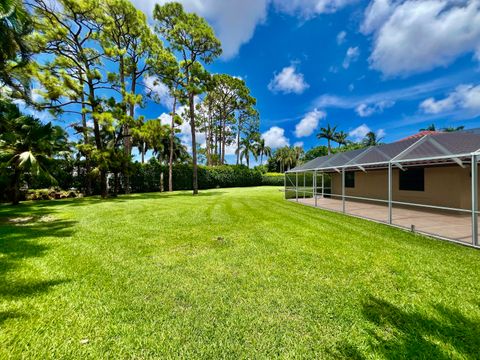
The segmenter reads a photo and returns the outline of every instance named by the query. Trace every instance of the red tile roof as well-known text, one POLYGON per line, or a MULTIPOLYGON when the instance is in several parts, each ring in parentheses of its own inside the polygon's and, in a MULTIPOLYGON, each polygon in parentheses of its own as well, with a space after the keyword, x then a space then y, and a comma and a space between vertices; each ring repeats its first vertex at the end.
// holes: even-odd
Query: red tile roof
POLYGON ((429 135, 443 133, 440 131, 435 131, 423 130, 425 131, 421 131, 418 133, 411 135, 400 140, 398 141, 403 141, 413 139, 420 138, 426 135, 429 135))

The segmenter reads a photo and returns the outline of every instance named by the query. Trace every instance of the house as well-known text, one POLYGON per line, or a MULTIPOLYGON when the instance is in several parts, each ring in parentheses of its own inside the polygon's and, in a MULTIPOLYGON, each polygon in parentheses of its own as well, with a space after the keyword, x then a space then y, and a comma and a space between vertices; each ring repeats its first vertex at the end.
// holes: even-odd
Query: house
POLYGON ((480 134, 476 130, 450 133, 430 132, 408 137, 397 142, 320 157, 286 172, 285 189, 286 198, 302 203, 357 216, 363 217, 458 242, 478 246, 478 158, 480 154, 480 134))

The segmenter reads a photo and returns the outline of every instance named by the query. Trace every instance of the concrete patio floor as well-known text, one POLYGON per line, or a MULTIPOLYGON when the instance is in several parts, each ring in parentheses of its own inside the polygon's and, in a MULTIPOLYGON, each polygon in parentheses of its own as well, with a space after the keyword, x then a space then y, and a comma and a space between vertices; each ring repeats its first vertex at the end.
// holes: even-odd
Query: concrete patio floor
MULTIPOLYGON (((404 206, 394 205, 392 210, 393 224, 410 230, 413 224, 416 231, 439 237, 445 238, 465 243, 472 244, 471 221, 471 215, 468 213, 463 213, 451 211, 442 211, 410 206, 408 207, 404 206)), ((351 215, 369 219, 380 222, 388 223, 388 208, 387 204, 375 202, 346 200, 346 213, 351 215)), ((342 203, 341 199, 326 198, 317 197, 317 208, 342 212, 342 203)), ((299 198, 298 203, 311 206, 315 206, 315 202, 314 198, 299 198)), ((296 202, 296 199, 290 199, 290 201, 296 202)))

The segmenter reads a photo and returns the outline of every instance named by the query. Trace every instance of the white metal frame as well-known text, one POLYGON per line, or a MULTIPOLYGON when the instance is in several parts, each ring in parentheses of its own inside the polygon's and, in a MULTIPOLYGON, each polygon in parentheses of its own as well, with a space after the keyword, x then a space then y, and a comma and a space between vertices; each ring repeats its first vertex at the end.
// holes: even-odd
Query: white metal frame
POLYGON ((325 197, 324 174, 327 172, 336 172, 341 174, 342 182, 342 190, 341 194, 330 194, 330 196, 336 196, 341 197, 342 203, 342 212, 346 214, 346 199, 352 199, 381 202, 388 204, 388 224, 399 227, 393 223, 393 205, 400 205, 420 207, 439 210, 456 211, 471 214, 472 242, 471 244, 460 242, 454 239, 450 239, 434 234, 427 234, 435 237, 475 247, 480 248, 478 232, 478 217, 480 213, 478 206, 478 160, 480 156, 480 148, 473 153, 451 154, 419 158, 402 159, 411 151, 425 141, 433 141, 441 147, 434 145, 442 152, 448 152, 444 147, 427 134, 406 148, 394 157, 387 161, 370 163, 355 163, 356 159, 360 158, 369 152, 373 151, 374 147, 369 148, 356 156, 345 164, 338 166, 328 166, 328 164, 333 158, 327 160, 322 167, 309 169, 291 170, 285 173, 296 173, 296 200, 298 203, 298 173, 304 173, 304 184, 303 189, 305 198, 305 173, 310 172, 314 172, 313 189, 312 193, 315 200, 315 207, 318 207, 317 198, 317 176, 319 171, 322 177, 321 198, 325 197), (462 158, 470 159, 471 167, 471 210, 464 209, 396 201, 393 198, 393 165, 403 171, 405 170, 404 165, 409 163, 428 162, 434 162, 429 164, 419 164, 424 166, 431 165, 436 165, 435 161, 449 160, 465 169, 465 164, 462 158), (366 172, 369 167, 374 167, 381 166, 387 167, 388 171, 388 200, 375 199, 363 197, 347 196, 345 192, 345 171, 349 168, 356 168, 366 172))

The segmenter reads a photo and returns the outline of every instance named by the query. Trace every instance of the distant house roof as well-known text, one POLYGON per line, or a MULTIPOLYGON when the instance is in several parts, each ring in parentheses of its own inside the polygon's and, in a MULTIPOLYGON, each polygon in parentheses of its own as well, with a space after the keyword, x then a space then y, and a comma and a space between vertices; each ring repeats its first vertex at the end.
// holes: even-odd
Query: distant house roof
POLYGON ((440 131, 435 131, 425 130, 417 133, 404 138, 398 141, 402 141, 412 139, 418 139, 426 135, 429 135, 441 133, 440 131))
POLYGON ((399 166, 403 163, 407 164, 418 163, 425 163, 454 162, 463 166, 463 163, 468 163, 472 154, 476 154, 480 155, 480 133, 467 131, 460 132, 428 132, 420 136, 412 136, 390 144, 383 144, 366 148, 333 154, 326 156, 322 156, 289 170, 288 172, 295 172, 312 170, 337 171, 341 168, 354 168, 359 169, 385 166, 391 163, 399 166))

